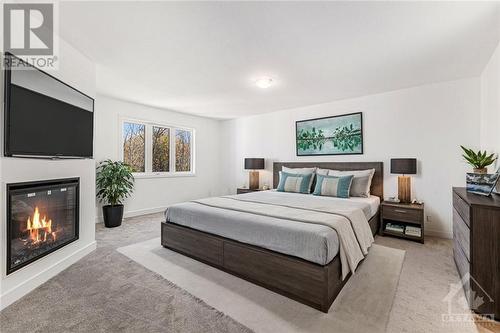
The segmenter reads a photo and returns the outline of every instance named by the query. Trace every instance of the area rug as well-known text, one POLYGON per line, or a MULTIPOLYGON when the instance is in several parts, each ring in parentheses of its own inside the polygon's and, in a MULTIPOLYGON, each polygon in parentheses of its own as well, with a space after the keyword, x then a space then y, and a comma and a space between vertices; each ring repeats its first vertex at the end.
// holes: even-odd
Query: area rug
POLYGON ((367 257, 340 293, 327 314, 321 312, 285 297, 180 254, 162 247, 158 237, 147 241, 119 248, 118 251, 150 270, 155 272, 186 291, 256 332, 335 332, 339 333, 368 332, 385 332, 404 259, 405 251, 373 244, 367 257))

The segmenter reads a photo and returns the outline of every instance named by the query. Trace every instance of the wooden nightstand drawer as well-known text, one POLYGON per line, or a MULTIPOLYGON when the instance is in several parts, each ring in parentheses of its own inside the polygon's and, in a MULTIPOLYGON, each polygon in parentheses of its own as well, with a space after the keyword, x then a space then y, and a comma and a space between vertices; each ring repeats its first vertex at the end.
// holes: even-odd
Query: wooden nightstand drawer
POLYGON ((403 207, 397 207, 386 205, 384 205, 382 214, 384 219, 387 219, 412 223, 421 224, 423 220, 422 211, 415 209, 403 207))

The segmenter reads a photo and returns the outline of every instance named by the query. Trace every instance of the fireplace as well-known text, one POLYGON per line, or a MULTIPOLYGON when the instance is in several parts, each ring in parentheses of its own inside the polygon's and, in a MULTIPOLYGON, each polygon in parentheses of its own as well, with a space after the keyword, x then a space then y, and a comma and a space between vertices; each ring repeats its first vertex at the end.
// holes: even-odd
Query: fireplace
POLYGON ((7 275, 60 248, 78 239, 79 225, 79 177, 78 178, 64 179, 11 184, 7 184, 7 275))

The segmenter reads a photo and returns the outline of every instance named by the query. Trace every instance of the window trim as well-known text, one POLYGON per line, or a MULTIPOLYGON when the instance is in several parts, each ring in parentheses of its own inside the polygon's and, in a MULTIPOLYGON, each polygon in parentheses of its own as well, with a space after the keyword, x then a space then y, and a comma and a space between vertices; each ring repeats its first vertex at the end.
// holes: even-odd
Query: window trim
POLYGON ((192 177, 196 176, 196 163, 195 159, 196 141, 196 129, 180 125, 166 123, 128 117, 120 117, 119 122, 120 126, 119 155, 120 161, 124 160, 123 148, 124 142, 124 138, 123 133, 124 123, 133 123, 145 125, 145 172, 132 172, 133 176, 138 179, 151 178, 162 178, 185 177, 192 177), (152 163, 153 159, 152 153, 153 149, 152 144, 152 138, 153 126, 169 128, 170 144, 169 150, 170 148, 169 172, 152 172, 152 163), (191 171, 175 171, 175 129, 185 130, 191 132, 191 171))

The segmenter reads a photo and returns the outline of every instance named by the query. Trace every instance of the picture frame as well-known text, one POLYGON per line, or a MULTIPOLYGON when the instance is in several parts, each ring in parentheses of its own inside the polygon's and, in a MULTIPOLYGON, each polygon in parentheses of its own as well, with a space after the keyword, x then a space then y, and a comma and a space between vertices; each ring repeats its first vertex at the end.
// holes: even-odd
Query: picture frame
POLYGON ((303 156, 338 155, 358 155, 363 154, 363 147, 364 143, 363 132, 363 121, 362 112, 345 114, 297 121, 296 122, 296 156, 303 156))
POLYGON ((469 173, 466 174, 466 188, 467 192, 476 194, 484 196, 490 196, 494 191, 498 183, 498 179, 500 178, 500 174, 497 170, 497 172, 493 174, 469 173))

